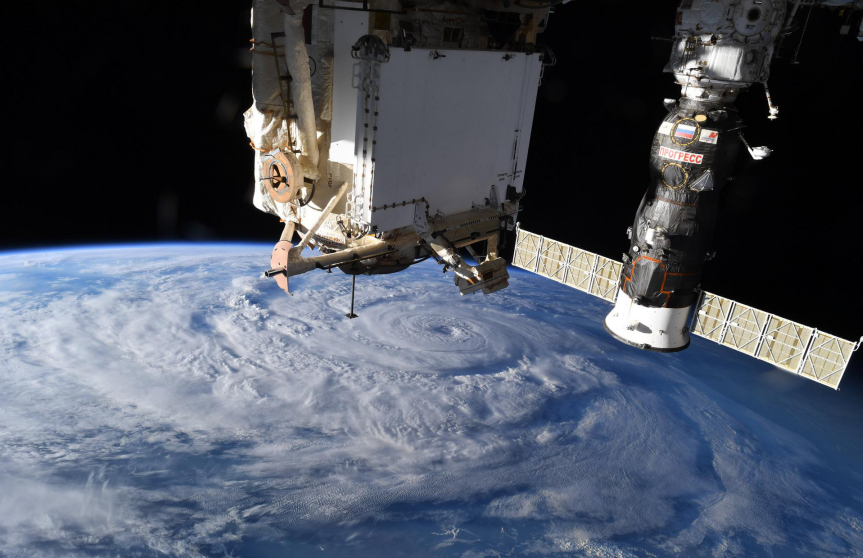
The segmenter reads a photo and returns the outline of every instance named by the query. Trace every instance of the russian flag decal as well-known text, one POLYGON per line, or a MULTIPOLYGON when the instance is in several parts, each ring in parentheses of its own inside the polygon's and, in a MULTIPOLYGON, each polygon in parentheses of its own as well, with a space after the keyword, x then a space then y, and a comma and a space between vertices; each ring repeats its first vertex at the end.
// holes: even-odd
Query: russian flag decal
POLYGON ((696 129, 694 126, 684 125, 686 124, 679 124, 676 129, 674 135, 676 137, 688 139, 692 139, 695 137, 696 129))

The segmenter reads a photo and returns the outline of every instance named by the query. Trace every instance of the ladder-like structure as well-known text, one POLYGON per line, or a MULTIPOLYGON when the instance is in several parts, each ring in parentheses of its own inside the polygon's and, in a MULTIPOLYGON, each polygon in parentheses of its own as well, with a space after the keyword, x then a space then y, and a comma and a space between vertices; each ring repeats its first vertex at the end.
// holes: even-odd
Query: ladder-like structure
MULTIPOLYGON (((837 390, 853 352, 860 347, 863 337, 855 343, 706 291, 702 291, 690 321, 690 333, 711 340, 837 390)), ((614 303, 618 292, 617 284, 623 263, 523 230, 518 225, 513 261, 514 266, 527 270, 614 303)))

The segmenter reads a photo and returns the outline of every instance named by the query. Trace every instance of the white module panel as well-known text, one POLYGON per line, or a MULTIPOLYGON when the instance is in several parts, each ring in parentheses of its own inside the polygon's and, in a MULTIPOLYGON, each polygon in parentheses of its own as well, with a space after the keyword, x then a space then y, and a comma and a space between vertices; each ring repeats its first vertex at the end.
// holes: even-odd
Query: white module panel
POLYGON ((428 50, 415 48, 408 52, 393 48, 389 62, 379 64, 376 79, 379 99, 369 98, 366 105, 365 92, 358 88, 359 100, 357 113, 356 162, 354 168, 354 198, 357 202, 358 217, 383 231, 413 224, 413 200, 423 198, 428 201, 430 216, 439 212, 450 215, 470 210, 473 204, 484 204, 495 186, 497 199, 503 202, 508 184, 521 191, 541 66, 540 55, 498 51, 428 50), (362 176, 365 161, 368 179, 364 181, 362 176))
MULTIPOLYGON (((358 38, 368 33, 368 14, 360 11, 334 10, 334 56, 333 79, 333 109, 331 127, 331 142, 329 154, 330 161, 350 165, 354 165, 357 154, 355 144, 357 133, 356 127, 357 111, 357 98, 359 86, 359 61, 351 57, 351 48, 358 38)), ((350 6, 350 3, 336 2, 338 6, 350 6)))

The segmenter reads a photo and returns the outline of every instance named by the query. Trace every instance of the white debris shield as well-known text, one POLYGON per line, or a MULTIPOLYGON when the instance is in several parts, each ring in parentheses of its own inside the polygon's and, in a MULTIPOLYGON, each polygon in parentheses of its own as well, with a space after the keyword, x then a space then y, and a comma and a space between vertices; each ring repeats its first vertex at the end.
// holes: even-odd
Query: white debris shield
POLYGON ((620 341, 642 349, 664 352, 673 352, 683 350, 689 346, 690 340, 688 324, 691 307, 681 308, 663 308, 649 307, 636 304, 623 290, 619 290, 614 308, 605 319, 604 326, 608 333, 620 341))

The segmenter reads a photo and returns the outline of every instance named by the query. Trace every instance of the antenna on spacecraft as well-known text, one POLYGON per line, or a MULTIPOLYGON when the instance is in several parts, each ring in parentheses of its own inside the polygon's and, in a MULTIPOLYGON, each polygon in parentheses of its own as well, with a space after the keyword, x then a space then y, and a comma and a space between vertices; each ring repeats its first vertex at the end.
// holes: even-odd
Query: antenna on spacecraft
POLYGON ((345 315, 348 319, 353 319, 358 317, 354 312, 355 295, 355 291, 357 272, 357 266, 355 261, 351 267, 352 275, 351 298, 351 305, 350 312, 345 315))

